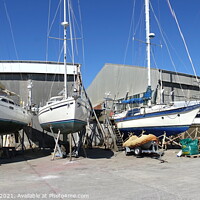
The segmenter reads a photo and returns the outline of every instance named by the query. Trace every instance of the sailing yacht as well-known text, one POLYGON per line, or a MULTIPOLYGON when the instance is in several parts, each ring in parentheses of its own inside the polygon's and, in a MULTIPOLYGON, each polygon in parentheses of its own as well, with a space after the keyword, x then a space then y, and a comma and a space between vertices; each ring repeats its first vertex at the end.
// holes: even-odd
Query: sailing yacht
POLYGON ((21 106, 15 103, 12 99, 7 97, 7 96, 16 95, 15 93, 8 90, 1 84, 0 85, 0 92, 1 90, 0 99, 0 134, 3 135, 7 134, 14 133, 20 130, 25 126, 26 126, 31 123, 31 113, 27 110, 21 106))
POLYGON ((113 117, 118 128, 124 135, 126 137, 130 133, 139 134, 143 133, 148 134, 153 134, 157 136, 162 136, 165 132, 166 136, 178 134, 183 132, 187 130, 191 125, 195 117, 199 111, 200 104, 193 105, 187 106, 181 106, 177 107, 176 105, 151 105, 151 96, 152 92, 151 88, 150 65, 150 39, 155 35, 152 33, 150 33, 149 14, 149 0, 145 0, 145 10, 146 32, 146 47, 147 57, 148 83, 147 90, 144 94, 142 98, 135 98, 127 100, 120 102, 125 104, 138 103, 143 103, 143 102, 147 103, 147 107, 141 107, 130 109, 121 113, 117 114, 113 117))
MULTIPOLYGON (((64 29, 64 66, 65 71, 64 76, 64 91, 62 96, 57 96, 50 98, 50 99, 45 106, 39 108, 38 118, 40 124, 43 129, 49 132, 64 134, 68 134, 80 131, 86 126, 88 118, 89 111, 88 110, 88 106, 87 99, 83 97, 83 89, 81 77, 79 67, 73 64, 74 70, 74 74, 76 71, 76 77, 74 81, 74 89, 69 97, 69 93, 67 89, 67 68, 66 55, 67 49, 66 45, 67 37, 67 27, 71 24, 66 21, 66 0, 64 0, 64 22, 62 22, 64 29)), ((69 6, 70 0, 68 0, 68 4, 69 6)))

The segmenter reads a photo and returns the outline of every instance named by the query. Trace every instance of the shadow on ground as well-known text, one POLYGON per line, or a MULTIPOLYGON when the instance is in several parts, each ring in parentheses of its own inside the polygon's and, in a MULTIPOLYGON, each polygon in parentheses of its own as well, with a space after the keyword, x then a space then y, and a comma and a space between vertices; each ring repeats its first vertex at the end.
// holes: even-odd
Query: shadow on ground
POLYGON ((110 159, 113 155, 114 157, 114 153, 113 151, 109 149, 97 148, 88 148, 90 149, 85 149, 86 154, 87 158, 96 159, 101 159, 105 158, 110 159))
MULTIPOLYGON (((9 157, 4 158, 0 158, 0 164, 6 164, 20 162, 24 161, 31 160, 48 156, 54 151, 50 149, 39 150, 41 149, 28 149, 23 152, 21 151, 17 151, 8 158, 9 157)), ((113 151, 109 149, 100 148, 96 147, 98 148, 90 148, 83 150, 79 153, 79 157, 86 157, 92 159, 101 159, 105 158, 109 159, 114 156, 114 152, 113 151)))
POLYGON ((43 150, 37 149, 27 149, 29 150, 19 151, 14 152, 8 157, 4 158, 0 158, 0 164, 6 164, 10 163, 21 162, 23 161, 35 159, 43 157, 48 156, 51 154, 52 150, 48 149, 43 150))

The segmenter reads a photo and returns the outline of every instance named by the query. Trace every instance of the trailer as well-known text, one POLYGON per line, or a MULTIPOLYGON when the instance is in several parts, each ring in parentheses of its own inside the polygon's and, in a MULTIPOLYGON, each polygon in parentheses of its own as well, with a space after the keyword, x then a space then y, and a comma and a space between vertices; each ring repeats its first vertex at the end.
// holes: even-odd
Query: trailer
POLYGON ((152 154, 157 154, 158 156, 162 156, 163 154, 163 153, 158 151, 158 143, 155 141, 150 141, 146 143, 139 146, 135 146, 127 147, 126 145, 125 150, 125 155, 127 156, 133 154, 137 156, 141 156, 143 153, 152 154))

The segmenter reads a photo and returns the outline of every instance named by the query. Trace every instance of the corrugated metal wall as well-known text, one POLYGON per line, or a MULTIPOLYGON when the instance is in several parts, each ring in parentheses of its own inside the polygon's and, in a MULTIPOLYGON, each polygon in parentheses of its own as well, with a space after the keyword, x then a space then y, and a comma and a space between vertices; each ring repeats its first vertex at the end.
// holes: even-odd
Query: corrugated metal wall
MULTIPOLYGON (((89 96, 94 107, 102 103, 105 97, 117 100, 130 96, 141 94, 146 91, 147 85, 147 69, 144 67, 132 66, 128 65, 110 64, 105 64, 101 71, 97 75, 90 86, 88 87, 87 92, 89 96)), ((151 84, 154 92, 153 96, 157 92, 156 98, 156 102, 159 103, 163 101, 166 103, 188 99, 200 99, 199 88, 195 76, 185 74, 172 72, 164 70, 155 69, 151 69, 151 84)))

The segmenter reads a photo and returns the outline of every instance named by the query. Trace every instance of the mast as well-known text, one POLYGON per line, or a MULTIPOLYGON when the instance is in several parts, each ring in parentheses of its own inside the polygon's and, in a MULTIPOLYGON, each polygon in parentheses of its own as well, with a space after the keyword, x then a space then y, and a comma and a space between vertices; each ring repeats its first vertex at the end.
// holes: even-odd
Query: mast
POLYGON ((145 14, 146 30, 146 48, 147 58, 147 62, 148 78, 148 86, 151 86, 150 68, 150 24, 149 20, 150 22, 149 11, 149 0, 145 0, 145 14))
MULTIPOLYGON (((149 4, 150 0, 145 0, 145 14, 146 30, 146 46, 147 58, 147 62, 148 78, 147 76, 148 82, 148 90, 151 90, 151 73, 150 69, 151 65, 150 54, 150 39, 156 36, 155 35, 154 33, 150 33, 150 19, 149 8, 149 4)), ((149 107, 150 105, 151 107, 151 99, 149 99, 147 103, 149 107)))
POLYGON ((66 58, 67 54, 67 27, 69 24, 66 19, 66 0, 64 0, 64 21, 60 24, 63 25, 64 29, 64 42, 63 47, 64 45, 63 49, 64 47, 64 98, 66 99, 68 97, 67 86, 67 60, 66 62, 67 56, 66 58))

